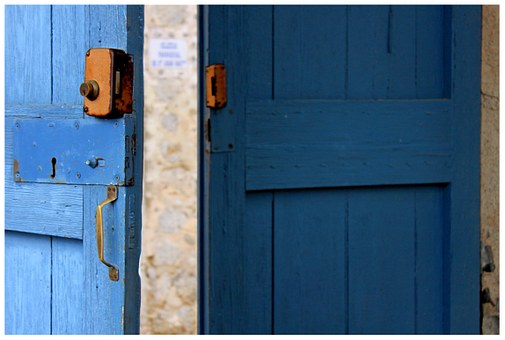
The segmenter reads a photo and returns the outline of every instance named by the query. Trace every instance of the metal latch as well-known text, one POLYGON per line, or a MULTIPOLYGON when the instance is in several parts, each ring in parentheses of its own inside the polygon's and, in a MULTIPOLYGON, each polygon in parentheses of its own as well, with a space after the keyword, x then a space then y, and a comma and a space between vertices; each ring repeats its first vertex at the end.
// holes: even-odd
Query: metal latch
POLYGON ((132 56, 127 54, 123 50, 104 48, 93 48, 86 51, 85 74, 84 82, 80 86, 80 93, 84 98, 84 104, 83 109, 86 114, 91 116, 103 118, 116 118, 121 117, 126 113, 132 113, 133 89, 133 65, 132 56))
POLYGON ((224 64, 214 64, 206 67, 206 103, 207 107, 214 109, 220 109, 226 106, 227 101, 226 86, 226 73, 224 64))

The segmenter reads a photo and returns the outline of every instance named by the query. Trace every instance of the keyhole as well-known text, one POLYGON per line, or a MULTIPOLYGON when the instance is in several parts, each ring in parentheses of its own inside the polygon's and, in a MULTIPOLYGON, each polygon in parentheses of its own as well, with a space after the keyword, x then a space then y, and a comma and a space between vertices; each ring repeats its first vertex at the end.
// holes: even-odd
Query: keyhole
POLYGON ((57 161, 55 157, 54 156, 51 160, 52 166, 52 174, 49 176, 53 179, 55 178, 56 172, 56 165, 57 161))

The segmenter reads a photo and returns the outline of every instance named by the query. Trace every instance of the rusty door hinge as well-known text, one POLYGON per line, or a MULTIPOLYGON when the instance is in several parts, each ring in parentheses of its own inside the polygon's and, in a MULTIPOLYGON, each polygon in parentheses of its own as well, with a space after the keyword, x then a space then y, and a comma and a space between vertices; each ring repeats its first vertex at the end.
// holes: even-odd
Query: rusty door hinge
POLYGON ((214 109, 220 109, 226 106, 227 101, 226 88, 226 72, 224 64, 214 64, 206 67, 206 103, 207 107, 214 109))

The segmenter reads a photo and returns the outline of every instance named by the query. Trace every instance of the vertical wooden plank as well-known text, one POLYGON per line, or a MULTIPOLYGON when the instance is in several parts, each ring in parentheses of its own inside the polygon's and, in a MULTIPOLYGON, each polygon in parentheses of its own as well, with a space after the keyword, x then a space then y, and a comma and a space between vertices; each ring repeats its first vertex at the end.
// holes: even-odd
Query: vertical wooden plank
MULTIPOLYGON (((210 276, 207 290, 209 321, 209 331, 213 333, 239 333, 247 320, 244 319, 245 297, 243 287, 245 278, 244 267, 244 251, 243 247, 245 220, 245 182, 244 157, 245 143, 244 139, 245 117, 244 93, 240 91, 231 91, 228 95, 228 104, 223 110, 211 111, 212 121, 212 149, 210 157, 210 182, 209 193, 212 198, 209 203, 210 220, 208 226, 210 234, 208 259, 209 263, 208 271, 210 276)), ((243 48, 243 8, 239 6, 211 6, 209 10, 209 45, 214 47, 208 52, 209 63, 224 62, 228 65, 240 65, 245 58, 245 52, 243 48)), ((245 70, 238 67, 227 74, 227 88, 242 88, 246 83, 245 70)))
POLYGON ((205 334, 209 333, 209 308, 208 289, 210 285, 209 261, 210 257, 208 256, 210 249, 209 245, 210 231, 209 224, 210 220, 209 215, 209 201, 210 193, 209 189, 210 177, 210 144, 208 138, 208 128, 207 121, 210 116, 210 110, 206 109, 203 101, 205 97, 205 69, 208 64, 208 51, 209 47, 208 40, 209 36, 208 27, 209 20, 208 16, 209 10, 208 6, 198 5, 198 16, 198 102, 198 174, 197 178, 198 184, 198 189, 197 212, 198 216, 197 227, 198 238, 197 243, 197 250, 198 254, 197 267, 198 274, 197 285, 197 334, 205 334))
POLYGON ((388 28, 389 6, 349 6, 347 35, 348 37, 348 98, 355 99, 387 98, 388 93, 387 88, 388 77, 387 72, 388 67, 386 58, 388 51, 388 28))
POLYGON ((415 37, 416 19, 414 6, 389 6, 388 21, 387 53, 385 57, 387 62, 387 70, 384 70, 388 73, 387 88, 387 98, 402 99, 411 99, 416 98, 416 79, 415 74, 416 64, 416 42, 415 37))
POLYGON ((83 255, 83 244, 81 240, 75 240, 56 237, 52 237, 52 288, 52 334, 81 334, 85 332, 83 321, 83 296, 84 272, 83 264, 84 260, 83 255))
POLYGON ((129 5, 127 9, 127 52, 133 56, 134 68, 134 91, 133 112, 128 126, 134 138, 133 152, 134 186, 125 188, 125 206, 123 218, 125 222, 125 258, 124 325, 124 334, 138 334, 140 330, 140 298, 141 285, 139 273, 139 266, 141 250, 142 222, 142 190, 143 168, 143 99, 144 95, 143 86, 143 55, 144 33, 144 7, 140 5, 129 5))
POLYGON ((415 35, 415 7, 411 6, 350 6, 348 12, 348 26, 347 31, 349 48, 348 55, 348 98, 355 99, 371 98, 376 99, 400 99, 415 98, 416 88, 415 68, 416 64, 415 35))
POLYGON ((77 105, 82 104, 83 99, 79 92, 79 86, 82 82, 84 78, 84 68, 85 54, 89 46, 89 31, 90 19, 88 15, 89 10, 89 6, 61 5, 52 5, 52 63, 53 89, 52 103, 69 105, 73 104, 77 105))
POLYGON ((6 81, 5 92, 5 101, 7 105, 24 103, 37 104, 43 104, 50 103, 52 90, 51 67, 51 6, 35 6, 11 5, 5 7, 5 77, 6 81))
POLYGON ((127 19, 127 6, 121 5, 98 5, 89 7, 89 42, 91 47, 96 48, 102 47, 107 48, 116 48, 125 50, 127 46, 127 27, 126 23, 127 19))
POLYGON ((51 237, 5 231, 5 330, 6 334, 51 334, 51 237))
POLYGON ((450 329, 451 333, 469 333, 478 334, 480 330, 479 312, 480 288, 480 210, 480 94, 481 6, 452 6, 453 21, 452 25, 453 31, 452 46, 453 60, 453 78, 452 82, 453 96, 453 132, 454 140, 453 144, 458 146, 454 151, 453 159, 454 177, 450 187, 450 199, 451 205, 449 209, 451 222, 450 237, 450 329))
POLYGON ((417 98, 441 98, 444 96, 445 80, 445 75, 444 68, 451 66, 444 63, 444 54, 450 51, 450 46, 446 46, 444 36, 451 32, 446 32, 444 21, 444 6, 415 6, 416 16, 415 20, 416 24, 416 42, 415 51, 417 57, 416 60, 417 98))
POLYGON ((415 305, 416 309, 415 332, 419 334, 441 334, 447 332, 444 313, 446 309, 444 297, 447 293, 444 271, 449 265, 449 259, 445 257, 444 248, 448 247, 444 234, 449 226, 445 224, 444 211, 445 204, 444 187, 416 187, 415 192, 415 223, 416 231, 415 238, 416 262, 415 266, 416 276, 416 298, 415 305))
POLYGON ((274 332, 284 334, 334 334, 346 332, 346 314, 347 310, 346 289, 346 230, 347 208, 345 192, 333 190, 301 190, 299 191, 275 192, 274 232, 274 332))
POLYGON ((245 279, 243 288, 245 293, 244 326, 241 332, 245 334, 272 334, 273 330, 272 325, 272 302, 273 295, 272 276, 273 272, 272 263, 273 253, 272 255, 273 201, 273 194, 269 192, 264 192, 260 193, 251 193, 246 196, 246 211, 244 235, 244 277, 245 279))
POLYGON ((257 99, 273 99, 273 41, 274 37, 273 24, 273 18, 274 6, 265 6, 247 6, 247 13, 244 17, 247 38, 245 42, 245 47, 247 55, 247 62, 248 100, 257 99))
POLYGON ((274 31, 275 54, 274 58, 275 80, 275 97, 281 99, 289 98, 298 99, 337 99, 344 98, 345 93, 346 43, 346 10, 344 6, 275 6, 274 31))
POLYGON ((414 246, 415 214, 414 193, 408 188, 375 188, 369 189, 351 190, 349 199, 349 332, 355 334, 398 334, 413 333, 415 321, 415 251, 414 246))

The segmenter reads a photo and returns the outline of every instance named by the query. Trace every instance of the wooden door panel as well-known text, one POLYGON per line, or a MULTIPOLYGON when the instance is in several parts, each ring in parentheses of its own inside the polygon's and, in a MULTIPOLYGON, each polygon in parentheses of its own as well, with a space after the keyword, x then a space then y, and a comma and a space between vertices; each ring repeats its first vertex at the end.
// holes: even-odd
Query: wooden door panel
POLYGON ((448 6, 211 6, 201 8, 201 58, 206 64, 225 63, 227 70, 228 105, 219 111, 201 108, 201 215, 201 332, 210 333, 474 333, 479 331, 478 203, 479 199, 479 93, 480 7, 448 6))
POLYGON ((86 333, 84 318, 84 303, 83 299, 84 285, 84 267, 83 244, 82 240, 76 240, 58 237, 52 237, 52 302, 51 315, 52 325, 51 334, 81 334, 86 333))

